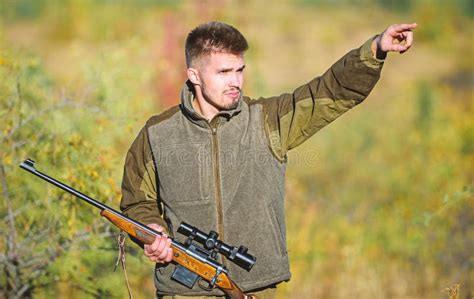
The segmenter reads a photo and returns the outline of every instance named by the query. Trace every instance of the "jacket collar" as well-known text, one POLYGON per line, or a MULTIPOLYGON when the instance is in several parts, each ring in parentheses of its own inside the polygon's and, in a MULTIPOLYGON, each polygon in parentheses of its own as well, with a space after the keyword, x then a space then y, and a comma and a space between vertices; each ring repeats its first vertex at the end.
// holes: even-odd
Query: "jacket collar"
MULTIPOLYGON (((209 127, 209 122, 196 111, 195 110, 192 104, 195 98, 195 92, 193 84, 188 80, 187 80, 181 92, 181 109, 187 118, 194 123, 202 127, 207 128, 209 127)), ((218 122, 229 121, 234 116, 241 112, 242 106, 242 95, 241 93, 238 103, 237 107, 231 110, 223 110, 216 114, 213 119, 220 118, 218 122)))

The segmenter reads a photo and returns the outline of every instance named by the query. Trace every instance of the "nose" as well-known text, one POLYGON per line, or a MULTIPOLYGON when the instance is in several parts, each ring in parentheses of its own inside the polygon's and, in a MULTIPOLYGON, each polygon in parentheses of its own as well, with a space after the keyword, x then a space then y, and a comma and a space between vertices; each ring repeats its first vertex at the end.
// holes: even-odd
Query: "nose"
POLYGON ((233 72, 229 77, 229 86, 231 87, 235 87, 240 89, 241 88, 242 80, 242 76, 240 72, 233 72))

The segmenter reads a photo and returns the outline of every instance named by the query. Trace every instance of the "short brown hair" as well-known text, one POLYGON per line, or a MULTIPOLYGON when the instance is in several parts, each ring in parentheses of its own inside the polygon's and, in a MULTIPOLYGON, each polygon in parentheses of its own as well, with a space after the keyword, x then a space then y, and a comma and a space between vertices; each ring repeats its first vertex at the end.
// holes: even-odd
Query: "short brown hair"
POLYGON ((209 22, 200 25, 191 31, 186 38, 185 51, 186 63, 189 68, 194 60, 200 57, 210 54, 212 52, 226 52, 234 54, 238 54, 242 53, 248 49, 248 43, 244 36, 235 28, 227 24, 219 22, 209 22))

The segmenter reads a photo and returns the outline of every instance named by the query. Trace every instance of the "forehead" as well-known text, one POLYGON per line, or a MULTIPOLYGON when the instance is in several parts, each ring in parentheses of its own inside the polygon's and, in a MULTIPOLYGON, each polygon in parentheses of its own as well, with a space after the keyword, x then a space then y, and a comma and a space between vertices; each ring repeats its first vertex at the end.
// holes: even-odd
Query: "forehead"
POLYGON ((227 52, 218 52, 214 51, 200 58, 198 63, 203 67, 224 68, 241 68, 244 64, 244 57, 243 53, 236 54, 227 52))

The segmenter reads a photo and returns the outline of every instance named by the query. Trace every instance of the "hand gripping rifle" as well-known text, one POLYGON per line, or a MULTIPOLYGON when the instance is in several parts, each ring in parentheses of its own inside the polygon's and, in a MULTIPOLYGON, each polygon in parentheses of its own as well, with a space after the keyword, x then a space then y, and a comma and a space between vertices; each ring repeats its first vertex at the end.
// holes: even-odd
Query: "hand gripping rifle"
MULTIPOLYGON (((183 222, 177 231, 188 237, 184 244, 172 239, 171 246, 173 250, 172 262, 177 265, 172 275, 173 279, 189 288, 193 287, 197 281, 199 286, 205 290, 211 290, 216 287, 220 289, 231 299, 257 299, 256 295, 247 295, 230 279, 228 269, 223 265, 217 262, 217 254, 220 253, 239 266, 249 271, 255 263, 256 258, 247 253, 247 248, 230 246, 217 239, 218 234, 212 230, 208 235, 194 227, 183 222), (197 245, 193 241, 201 243, 204 247, 197 245)), ((100 215, 106 218, 116 226, 144 244, 151 244, 160 233, 139 222, 127 217, 106 205, 39 171, 35 169, 34 160, 28 159, 19 164, 21 168, 37 176, 51 184, 83 200, 101 210, 100 215)))

